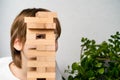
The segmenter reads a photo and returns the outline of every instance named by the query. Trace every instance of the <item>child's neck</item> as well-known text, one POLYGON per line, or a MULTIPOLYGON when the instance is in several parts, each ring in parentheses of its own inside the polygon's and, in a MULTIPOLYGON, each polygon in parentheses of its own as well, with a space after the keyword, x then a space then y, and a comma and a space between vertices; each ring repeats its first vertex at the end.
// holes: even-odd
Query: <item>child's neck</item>
POLYGON ((26 80, 26 76, 23 69, 22 68, 18 68, 13 62, 11 62, 9 68, 10 66, 10 69, 13 75, 19 79, 22 80, 26 80))
POLYGON ((22 65, 21 63, 22 67, 21 65, 22 68, 17 67, 12 61, 9 66, 11 71, 15 77, 16 77, 21 80, 27 80, 27 60, 24 55, 25 54, 21 54, 22 60, 22 65))

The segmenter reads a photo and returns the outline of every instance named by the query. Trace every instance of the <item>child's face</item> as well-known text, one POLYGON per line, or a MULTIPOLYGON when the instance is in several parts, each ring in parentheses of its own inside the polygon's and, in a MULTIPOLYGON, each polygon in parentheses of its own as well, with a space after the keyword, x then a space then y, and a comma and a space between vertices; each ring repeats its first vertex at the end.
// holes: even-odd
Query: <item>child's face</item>
MULTIPOLYGON (((36 50, 37 48, 35 47, 37 46, 32 43, 36 43, 38 45, 40 43, 32 42, 31 42, 27 40, 26 41, 24 45, 17 37, 14 42, 14 48, 19 51, 21 51, 21 53, 23 53, 26 58, 30 58, 28 57, 27 57, 30 50, 36 50), (33 45, 30 45, 31 44, 33 45)), ((56 38, 55 41, 53 39, 54 43, 53 41, 54 45, 53 46, 55 47, 53 47, 56 52, 58 48, 58 43, 56 38)), ((55 35, 57 35, 56 32, 55 35)), ((41 46, 38 47, 41 48, 41 46)), ((42 44, 43 44, 43 43, 42 42, 42 44)), ((49 48, 50 48, 50 47, 49 46, 49 48)), ((34 55, 34 52, 33 53, 34 55)))

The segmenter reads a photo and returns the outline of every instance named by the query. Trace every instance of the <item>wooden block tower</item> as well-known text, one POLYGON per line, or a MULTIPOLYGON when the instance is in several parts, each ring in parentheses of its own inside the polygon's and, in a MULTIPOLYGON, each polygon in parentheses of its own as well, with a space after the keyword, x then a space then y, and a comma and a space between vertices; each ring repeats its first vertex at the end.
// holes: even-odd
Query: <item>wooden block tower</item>
POLYGON ((55 12, 37 12, 35 17, 26 17, 24 18, 24 22, 25 22, 27 26, 26 42, 27 48, 28 46, 27 55, 28 59, 27 64, 28 69, 27 72, 27 80, 55 80, 55 64, 56 66, 55 59, 55 36, 56 36, 55 34, 56 24, 55 24, 53 19, 57 16, 55 12))

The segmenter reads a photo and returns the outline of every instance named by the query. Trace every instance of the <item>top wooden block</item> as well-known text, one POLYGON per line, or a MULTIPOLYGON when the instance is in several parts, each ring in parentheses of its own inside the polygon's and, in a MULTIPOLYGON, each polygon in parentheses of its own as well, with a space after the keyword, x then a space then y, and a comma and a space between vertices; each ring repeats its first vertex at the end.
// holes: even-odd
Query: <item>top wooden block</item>
POLYGON ((29 22, 38 23, 53 23, 53 18, 44 18, 32 17, 25 17, 24 20, 25 23, 31 23, 29 22))
POLYGON ((42 12, 40 11, 36 13, 36 17, 43 18, 56 18, 57 16, 58 15, 54 12, 42 12))
POLYGON ((44 25, 46 24, 54 24, 52 23, 56 24, 54 22, 54 18, 58 16, 57 15, 55 12, 42 12, 40 11, 36 13, 35 16, 36 17, 24 17, 24 22, 27 23, 28 29, 29 28, 42 28, 45 29, 43 28, 51 29, 55 29, 55 26, 57 25, 50 25, 52 26, 48 25, 44 25), (41 26, 41 24, 44 24, 42 27, 41 26), (31 25, 28 26, 29 23, 31 25), (34 24, 34 25, 33 26, 33 24, 34 24))

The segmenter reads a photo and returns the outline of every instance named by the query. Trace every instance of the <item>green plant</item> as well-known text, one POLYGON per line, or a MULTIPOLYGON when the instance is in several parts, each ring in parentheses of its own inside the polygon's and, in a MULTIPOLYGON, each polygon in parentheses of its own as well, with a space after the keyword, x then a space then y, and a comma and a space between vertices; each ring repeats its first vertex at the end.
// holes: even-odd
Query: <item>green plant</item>
POLYGON ((81 40, 82 43, 81 48, 81 52, 80 61, 72 63, 71 68, 69 65, 67 70, 65 70, 65 73, 68 73, 68 80, 120 80, 120 33, 118 32, 117 31, 115 35, 111 35, 111 38, 106 41, 101 42, 103 43, 97 44, 95 40, 89 40, 88 38, 84 38, 84 36, 81 40))

